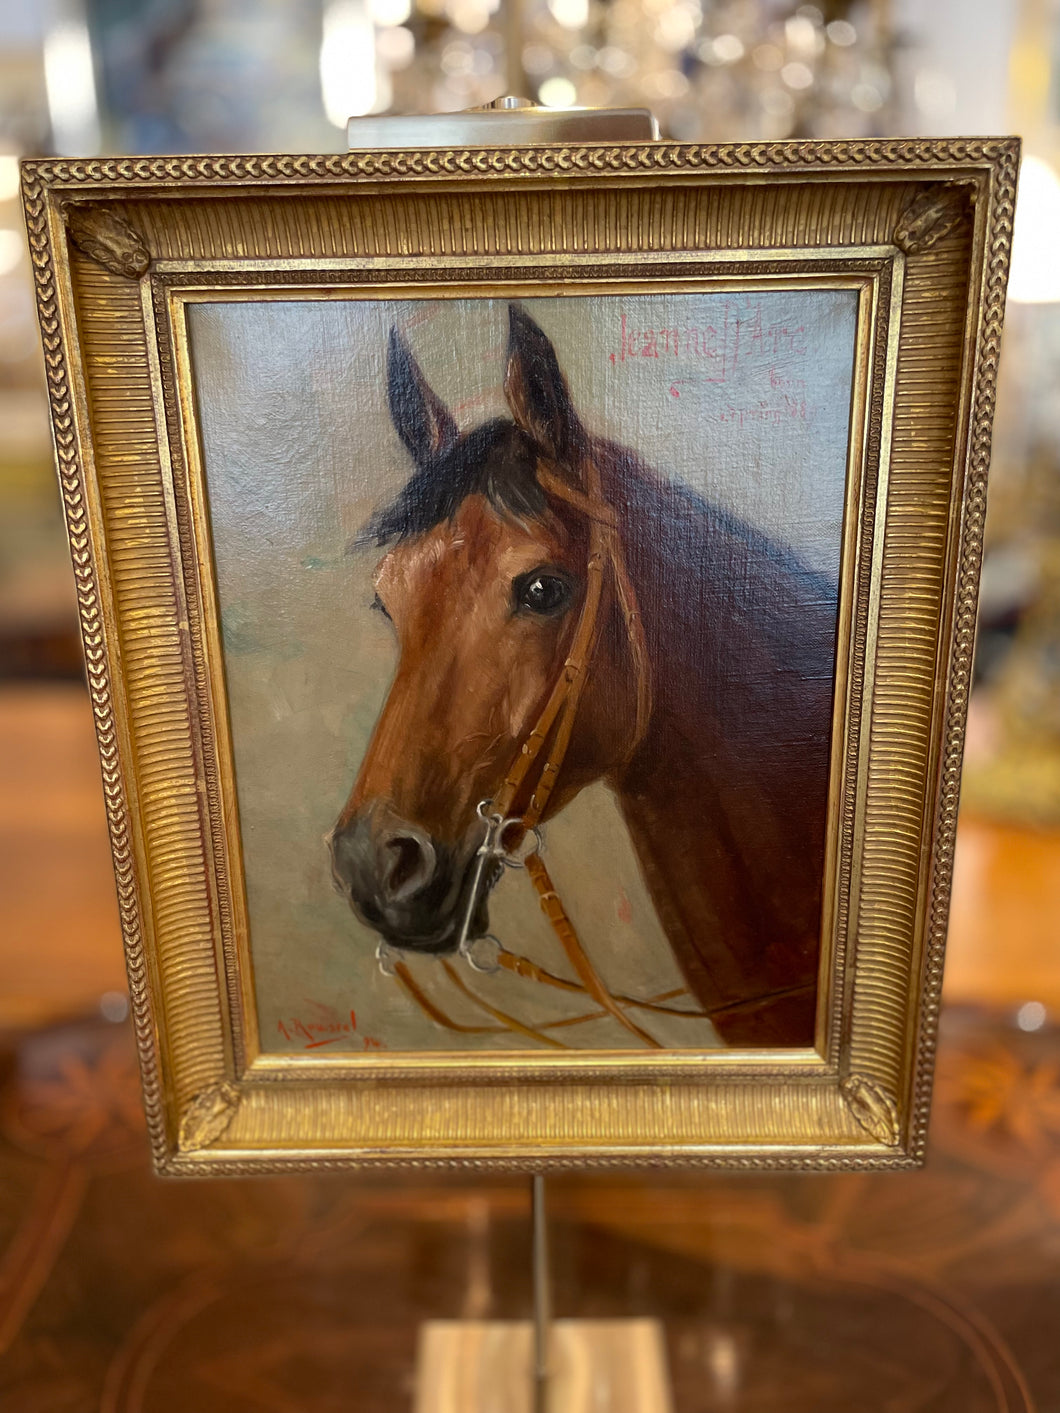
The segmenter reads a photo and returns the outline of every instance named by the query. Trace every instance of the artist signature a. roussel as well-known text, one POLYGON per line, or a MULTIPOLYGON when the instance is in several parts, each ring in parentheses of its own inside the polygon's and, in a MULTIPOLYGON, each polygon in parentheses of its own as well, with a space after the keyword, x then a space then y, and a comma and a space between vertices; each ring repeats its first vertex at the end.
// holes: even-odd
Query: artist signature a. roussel
POLYGON ((355 1009, 343 1013, 325 1003, 309 1000, 305 1011, 279 1019, 276 1024, 278 1036, 290 1044, 301 1044, 303 1049, 313 1050, 337 1044, 341 1049, 376 1050, 387 1049, 385 1042, 359 1029, 355 1009))

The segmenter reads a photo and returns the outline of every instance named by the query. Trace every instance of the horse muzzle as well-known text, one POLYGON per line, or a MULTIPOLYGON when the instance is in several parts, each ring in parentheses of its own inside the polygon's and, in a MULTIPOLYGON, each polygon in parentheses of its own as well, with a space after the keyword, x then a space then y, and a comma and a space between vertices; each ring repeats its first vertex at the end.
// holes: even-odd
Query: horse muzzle
MULTIPOLYGON (((379 804, 360 811, 334 831, 329 839, 333 876, 337 887, 359 917, 392 947, 420 953, 445 954, 456 951, 474 869, 476 842, 459 849, 436 840, 419 827, 399 817, 389 806, 379 804)), ((488 931, 488 890, 495 878, 488 878, 479 892, 469 936, 481 936, 488 931)))

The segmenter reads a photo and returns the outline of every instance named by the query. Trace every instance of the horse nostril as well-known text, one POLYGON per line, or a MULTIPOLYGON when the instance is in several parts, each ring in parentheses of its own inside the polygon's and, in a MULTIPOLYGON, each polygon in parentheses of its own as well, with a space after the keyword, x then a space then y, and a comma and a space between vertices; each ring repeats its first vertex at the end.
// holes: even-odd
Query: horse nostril
POLYGON ((389 840, 384 846, 384 853, 386 857, 385 876, 388 888, 392 892, 398 891, 414 877, 422 862, 422 854, 418 841, 413 838, 405 836, 398 836, 389 840))
POLYGON ((392 901, 397 901, 409 897, 424 887, 430 880, 434 871, 434 850, 429 842, 410 834, 394 834, 382 842, 380 850, 382 882, 386 893, 392 901))

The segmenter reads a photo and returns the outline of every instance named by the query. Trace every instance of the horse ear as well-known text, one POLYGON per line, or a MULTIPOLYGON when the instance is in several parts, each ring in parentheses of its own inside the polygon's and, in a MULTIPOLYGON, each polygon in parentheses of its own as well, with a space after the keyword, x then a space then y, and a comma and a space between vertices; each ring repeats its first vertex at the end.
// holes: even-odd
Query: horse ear
POLYGON ((458 428, 453 416, 429 386, 403 335, 392 327, 389 340, 387 368, 389 410, 396 430, 417 465, 422 465, 450 450, 459 437, 458 428))
POLYGON ((504 391, 516 424, 529 433, 549 458, 559 466, 578 476, 578 465, 586 447, 587 437, 572 404, 566 380, 562 373, 552 344, 537 323, 515 304, 509 306, 509 342, 504 391))

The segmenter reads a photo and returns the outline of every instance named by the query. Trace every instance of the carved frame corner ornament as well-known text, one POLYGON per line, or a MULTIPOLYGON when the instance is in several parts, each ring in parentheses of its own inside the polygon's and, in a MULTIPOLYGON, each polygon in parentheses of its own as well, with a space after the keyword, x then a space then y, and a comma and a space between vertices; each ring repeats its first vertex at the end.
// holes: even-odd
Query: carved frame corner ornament
POLYGON ((179 1136, 180 1148, 186 1152, 197 1152, 220 1139, 226 1131, 234 1118, 240 1102, 240 1092, 237 1086, 227 1081, 222 1081, 208 1087, 194 1096, 181 1115, 179 1136))
POLYGON ((964 214, 969 196, 968 186, 958 183, 940 183, 920 192, 902 213, 894 232, 894 242, 903 253, 910 255, 920 254, 932 248, 954 229, 964 214))
POLYGON ((738 1170, 907 1168, 923 1161, 934 1057, 1019 142, 1015 138, 733 144, 603 143, 301 155, 33 160, 23 164, 23 192, 54 434, 96 728, 148 1121, 156 1167, 168 1173, 240 1173, 377 1164, 505 1169, 693 1165, 738 1170), (845 704, 833 758, 832 875, 815 1052, 473 1056, 270 1056, 258 1044, 243 891, 224 678, 209 644, 214 584, 208 518, 197 501, 193 412, 179 334, 185 298, 304 298, 323 288, 361 295, 400 276, 405 298, 438 290, 639 288, 638 281, 822 280, 836 275, 862 288, 863 435, 851 464, 839 689, 845 704), (938 353, 927 377, 913 353, 928 343, 938 353))
POLYGON ((139 279, 148 272, 151 262, 150 253, 142 237, 131 224, 107 206, 87 204, 83 205, 71 203, 63 209, 71 243, 85 255, 113 273, 129 279, 139 279))
POLYGON ((896 1147, 900 1140, 900 1122, 896 1098, 882 1086, 872 1080, 860 1075, 850 1075, 841 1082, 841 1091, 857 1121, 875 1140, 891 1148, 896 1147))

